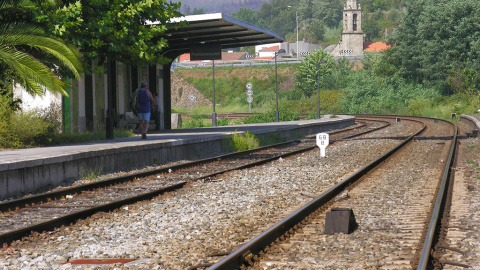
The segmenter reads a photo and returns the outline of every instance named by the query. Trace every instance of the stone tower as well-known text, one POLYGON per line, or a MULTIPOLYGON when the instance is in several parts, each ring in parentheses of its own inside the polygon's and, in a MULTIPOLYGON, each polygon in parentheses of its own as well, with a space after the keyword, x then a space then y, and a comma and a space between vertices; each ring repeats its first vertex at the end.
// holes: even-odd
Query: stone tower
POLYGON ((343 18, 343 30, 342 37, 339 43, 331 53, 335 56, 363 56, 363 50, 364 34, 361 27, 361 9, 360 4, 357 3, 357 0, 347 0, 347 1, 344 7, 343 18))

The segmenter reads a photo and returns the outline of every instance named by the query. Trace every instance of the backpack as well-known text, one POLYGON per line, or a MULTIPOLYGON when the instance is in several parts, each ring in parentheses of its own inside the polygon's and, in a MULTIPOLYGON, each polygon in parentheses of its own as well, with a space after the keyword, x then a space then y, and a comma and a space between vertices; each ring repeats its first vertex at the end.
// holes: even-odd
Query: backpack
POLYGON ((138 89, 133 92, 130 99, 130 107, 132 111, 136 116, 138 112, 139 103, 138 102, 138 95, 139 91, 138 89))

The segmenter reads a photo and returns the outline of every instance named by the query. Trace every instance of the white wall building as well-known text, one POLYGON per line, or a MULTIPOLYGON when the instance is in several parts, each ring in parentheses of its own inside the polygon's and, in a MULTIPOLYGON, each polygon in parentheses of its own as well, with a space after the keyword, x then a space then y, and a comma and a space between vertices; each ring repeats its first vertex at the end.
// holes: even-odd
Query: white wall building
POLYGON ((39 110, 44 110, 50 107, 51 103, 61 106, 62 98, 61 94, 56 93, 52 93, 47 90, 43 97, 33 96, 27 92, 24 88, 17 84, 14 88, 14 97, 22 100, 20 106, 23 111, 29 111, 38 109, 39 110))
POLYGON ((285 50, 285 54, 282 56, 285 57, 300 58, 304 57, 312 52, 321 48, 319 45, 313 44, 308 43, 303 41, 298 41, 298 49, 299 53, 297 55, 297 43, 291 43, 287 42, 283 43, 276 43, 264 44, 255 46, 255 53, 257 58, 274 57, 276 52, 281 49, 285 50))

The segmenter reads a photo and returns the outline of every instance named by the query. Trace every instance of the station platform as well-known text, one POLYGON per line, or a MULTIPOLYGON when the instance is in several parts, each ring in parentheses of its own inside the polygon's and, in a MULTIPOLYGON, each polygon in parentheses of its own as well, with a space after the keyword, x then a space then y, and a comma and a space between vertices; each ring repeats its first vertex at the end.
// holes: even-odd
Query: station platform
POLYGON ((0 200, 4 200, 14 196, 31 193, 43 188, 59 185, 63 180, 79 178, 87 172, 93 171, 105 173, 130 170, 144 166, 165 164, 181 160, 192 160, 210 157, 227 153, 233 151, 228 146, 228 138, 235 133, 240 134, 248 132, 254 134, 261 140, 267 139, 272 136, 287 140, 336 129, 344 128, 355 124, 355 116, 326 115, 321 119, 260 124, 236 125, 207 128, 165 130, 156 132, 149 131, 147 140, 142 140, 140 136, 112 139, 79 144, 14 150, 0 151, 0 200))

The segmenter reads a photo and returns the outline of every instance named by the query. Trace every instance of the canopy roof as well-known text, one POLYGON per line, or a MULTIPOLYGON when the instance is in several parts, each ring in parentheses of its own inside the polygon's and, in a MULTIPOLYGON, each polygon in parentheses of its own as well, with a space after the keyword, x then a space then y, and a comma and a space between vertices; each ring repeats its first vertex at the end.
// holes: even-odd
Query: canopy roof
MULTIPOLYGON (((253 25, 224 15, 219 13, 194 15, 177 18, 172 19, 167 31, 159 37, 168 40, 169 47, 166 50, 165 55, 176 57, 181 54, 189 52, 192 46, 209 45, 221 45, 222 49, 257 45, 270 43, 283 42, 284 38, 270 30, 253 25)), ((153 22, 148 25, 154 25, 158 23, 153 22)))

